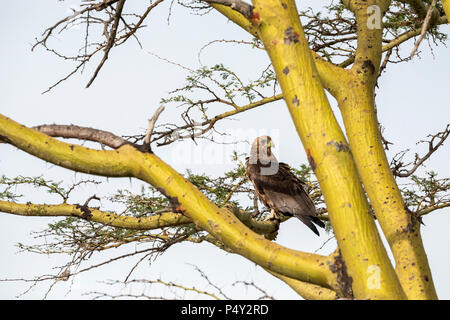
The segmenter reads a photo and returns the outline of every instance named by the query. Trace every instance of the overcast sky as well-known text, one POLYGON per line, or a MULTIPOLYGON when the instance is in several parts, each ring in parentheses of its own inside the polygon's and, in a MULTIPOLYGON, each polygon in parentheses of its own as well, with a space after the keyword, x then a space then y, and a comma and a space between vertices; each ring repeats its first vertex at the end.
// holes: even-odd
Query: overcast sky
MULTIPOLYGON (((84 88, 96 65, 87 66, 82 76, 76 75, 46 95, 40 93, 71 70, 72 65, 42 50, 30 51, 31 45, 44 29, 66 15, 77 1, 47 1, 17 0, 5 2, 0 13, 3 46, 0 52, 0 113, 28 126, 50 123, 82 125, 107 130, 120 135, 140 134, 162 98, 170 91, 181 86, 187 74, 186 70, 158 59, 150 52, 193 69, 200 67, 198 52, 208 42, 218 39, 250 40, 248 35, 218 14, 212 13, 205 16, 191 15, 187 9, 174 5, 168 25, 168 3, 163 4, 150 14, 149 27, 139 33, 143 49, 131 40, 125 46, 114 49, 91 89, 84 88)), ((384 136, 395 144, 388 155, 392 157, 398 151, 410 148, 414 151, 425 149, 415 146, 416 142, 443 129, 450 119, 449 49, 441 45, 431 53, 425 41, 421 47, 421 57, 410 62, 390 66, 380 81, 377 96, 378 116, 385 129, 384 136)), ((155 261, 143 264, 134 274, 134 278, 163 279, 188 285, 205 285, 189 264, 195 264, 205 272, 212 281, 221 286, 234 298, 256 298, 258 293, 231 284, 237 280, 253 281, 278 299, 299 298, 291 289, 242 257, 225 253, 210 245, 181 244, 173 247, 155 261)), ((46 256, 19 252, 16 243, 36 243, 31 232, 44 229, 54 218, 27 218, 0 213, 0 278, 28 278, 53 272, 52 268, 67 262, 68 256, 46 256)), ((284 103, 278 102, 249 111, 219 125, 220 129, 247 135, 266 132, 276 137, 277 157, 293 166, 308 162, 284 103)), ((230 160, 231 146, 214 146, 201 142, 197 145, 187 143, 156 148, 155 153, 182 173, 188 168, 195 172, 218 176, 233 166, 230 160)), ((450 209, 445 209, 424 217, 423 236, 439 298, 450 299, 450 234, 447 226, 450 222, 450 209)), ((223 63, 239 73, 244 80, 254 79, 269 62, 265 52, 231 44, 213 44, 202 52, 201 61, 204 65, 223 63)), ((0 173, 12 177, 17 175, 45 177, 70 184, 84 176, 46 163, 10 146, 0 145, 0 173)), ((112 279, 122 280, 138 259, 130 258, 78 276, 70 287, 70 282, 57 283, 48 298, 88 298, 82 293, 109 289, 97 281, 112 279)), ((323 232, 320 238, 311 233, 301 222, 292 219, 282 225, 277 242, 294 249, 315 252, 330 237, 323 232)), ((142 184, 139 180, 95 178, 103 183, 99 186, 82 188, 71 198, 71 203, 83 203, 89 195, 108 196, 120 188, 138 192, 142 184)), ((426 164, 426 170, 434 170, 442 177, 450 177, 450 149, 446 144, 426 164)), ((60 49, 72 53, 81 30, 73 28, 64 36, 56 35, 54 42, 60 49)), ((22 283, 0 282, 0 298, 13 299, 28 287, 22 283)), ((53 203, 57 198, 29 189, 25 201, 53 203)), ((178 121, 180 109, 170 106, 161 116, 161 123, 178 121)), ((131 246, 103 254, 94 254, 92 261, 100 262, 135 248, 131 246)), ((22 297, 41 299, 49 286, 41 284, 22 297)), ((329 241, 318 253, 327 254, 335 250, 335 242, 329 241)), ((312 0, 301 2, 301 7, 318 5, 312 0)), ((239 151, 248 152, 248 144, 235 146, 239 151)), ((408 42, 405 51, 410 51, 414 43, 408 42)), ((139 1, 129 1, 126 6, 134 6, 139 1)), ((171 294, 154 288, 157 294, 171 294)))

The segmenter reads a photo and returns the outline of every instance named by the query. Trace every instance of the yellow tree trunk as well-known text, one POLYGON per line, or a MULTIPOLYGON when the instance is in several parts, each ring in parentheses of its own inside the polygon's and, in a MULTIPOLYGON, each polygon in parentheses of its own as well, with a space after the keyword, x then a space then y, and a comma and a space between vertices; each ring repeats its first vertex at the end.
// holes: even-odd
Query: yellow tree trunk
POLYGON ((359 81, 355 80, 351 90, 346 91, 345 98, 340 99, 340 105, 352 153, 356 163, 360 177, 363 182, 374 211, 392 251, 396 264, 396 271, 405 292, 410 299, 436 299, 437 297, 427 257, 423 245, 420 232, 420 223, 406 211, 404 201, 393 176, 382 145, 371 90, 362 86, 358 85, 359 81))
POLYGON ((350 146, 359 174, 369 198, 376 216, 391 248, 396 264, 396 271, 405 293, 411 299, 433 299, 437 298, 426 254, 423 245, 420 233, 420 223, 407 212, 402 196, 391 171, 381 140, 375 108, 374 95, 374 89, 379 70, 382 51, 382 27, 370 23, 374 12, 369 6, 377 6, 383 13, 388 7, 389 1, 373 0, 369 1, 351 0, 347 4, 356 16, 358 41, 354 64, 347 77, 343 79, 341 88, 333 93, 337 100, 342 114, 350 146))
POLYGON ((332 112, 305 38, 294 1, 253 0, 254 7, 253 23, 258 27, 257 32, 269 55, 278 78, 286 103, 320 185, 326 202, 330 218, 348 273, 351 278, 352 286, 355 297, 361 299, 404 299, 405 296, 379 236, 359 179, 347 142, 332 112))

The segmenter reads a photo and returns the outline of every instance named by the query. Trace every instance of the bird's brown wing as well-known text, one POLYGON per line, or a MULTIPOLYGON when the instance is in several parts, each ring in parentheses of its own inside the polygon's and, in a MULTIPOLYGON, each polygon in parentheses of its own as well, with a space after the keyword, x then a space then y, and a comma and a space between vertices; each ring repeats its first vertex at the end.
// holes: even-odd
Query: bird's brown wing
POLYGON ((283 177, 285 177, 287 181, 291 181, 288 184, 293 186, 293 196, 296 200, 297 206, 293 208, 293 212, 290 212, 294 215, 310 228, 314 232, 319 235, 314 223, 324 229, 325 225, 318 217, 317 218, 318 214, 314 204, 307 191, 307 185, 294 174, 292 172, 290 166, 284 163, 279 163, 279 171, 283 177))
POLYGON ((260 165, 256 164, 249 164, 247 161, 247 173, 250 179, 253 184, 258 195, 265 205, 276 210, 278 212, 290 216, 294 215, 298 218, 317 234, 319 234, 313 223, 314 223, 324 228, 323 222, 317 218, 317 213, 313 202, 306 191, 306 185, 291 172, 289 165, 283 163, 279 163, 279 168, 276 174, 268 175, 261 175, 260 170, 260 165))

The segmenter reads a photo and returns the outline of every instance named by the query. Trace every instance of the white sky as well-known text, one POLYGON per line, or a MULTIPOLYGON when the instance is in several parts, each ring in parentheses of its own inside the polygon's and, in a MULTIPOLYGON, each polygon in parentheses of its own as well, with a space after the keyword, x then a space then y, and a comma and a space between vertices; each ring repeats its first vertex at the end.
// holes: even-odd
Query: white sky
MULTIPOLYGON (((30 49, 35 37, 66 14, 70 5, 77 5, 77 1, 47 1, 18 0, 5 2, 0 13, 3 46, 0 52, 0 113, 29 126, 47 123, 74 124, 107 130, 120 135, 143 133, 147 121, 168 91, 180 87, 184 82, 186 71, 155 58, 148 51, 194 69, 199 67, 197 53, 202 46, 215 39, 249 39, 245 32, 215 13, 204 16, 191 15, 187 10, 175 5, 168 26, 167 21, 168 3, 164 4, 151 13, 148 28, 139 33, 145 50, 141 50, 131 39, 127 45, 113 49, 109 59, 91 89, 84 88, 96 64, 91 64, 82 76, 77 75, 48 94, 42 95, 43 90, 70 71, 71 65, 40 49, 32 53, 30 49)), ((432 56, 425 41, 421 47, 423 54, 411 62, 391 66, 382 78, 377 96, 378 116, 385 129, 384 136, 395 144, 388 156, 407 148, 416 149, 415 143, 427 135, 443 129, 450 118, 449 49, 442 46, 432 56)), ((146 262, 134 274, 135 278, 162 279, 199 287, 205 284, 187 263, 194 264, 201 268, 213 282, 221 286, 234 298, 253 298, 257 296, 255 292, 230 285, 237 280, 253 281, 278 299, 294 299, 298 297, 291 289, 242 257, 225 253, 209 245, 182 244, 173 247, 151 264, 151 269, 146 262)), ((64 263, 68 258, 19 253, 15 244, 19 242, 29 244, 35 241, 29 232, 42 230, 54 218, 29 218, 0 214, 0 278, 27 278, 52 272, 52 268, 64 263)), ((294 166, 307 162, 304 152, 284 104, 279 102, 258 108, 235 117, 236 121, 226 121, 218 125, 221 129, 248 130, 265 130, 279 136, 277 158, 294 166)), ((438 294, 443 299, 450 299, 450 233, 446 230, 450 222, 450 208, 425 216, 422 232, 438 294)), ((0 174, 32 176, 40 175, 69 184, 83 176, 51 165, 6 145, 0 145, 0 174)), ((202 63, 208 65, 223 63, 239 73, 246 80, 252 80, 269 61, 264 52, 233 45, 212 45, 202 53, 202 63)), ((79 276, 75 280, 69 293, 69 283, 58 283, 48 298, 88 298, 81 293, 111 289, 97 282, 112 279, 123 280, 138 258, 131 258, 79 276)), ((196 173, 205 173, 217 176, 232 167, 228 156, 220 155, 211 160, 211 152, 222 152, 222 147, 208 149, 208 144, 200 143, 195 150, 196 155, 202 153, 202 163, 181 161, 177 144, 155 149, 156 154, 182 172, 189 168, 196 173)), ((315 237, 301 222, 293 219, 282 225, 277 242, 291 248, 313 252, 321 246, 328 236, 315 237)), ((97 178, 104 184, 91 188, 82 188, 71 201, 83 203, 89 195, 108 196, 119 188, 138 191, 142 183, 138 180, 97 178)), ((450 149, 445 145, 427 164, 427 170, 437 171, 442 178, 450 176, 449 160, 450 149)), ((27 287, 22 283, 0 283, 0 298, 13 299, 27 287)), ((79 30, 69 30, 68 37, 57 36, 54 43, 68 51, 79 30)), ((51 196, 31 190, 26 200, 41 203, 55 201, 51 196)), ((94 254, 93 261, 100 262, 126 251, 134 250, 133 246, 103 254, 94 254)), ((161 123, 179 119, 179 110, 171 106, 161 116, 161 123)), ((40 285, 28 293, 25 298, 42 298, 48 287, 40 285)), ((327 254, 334 250, 334 242, 330 242, 318 253, 327 254)), ((301 7, 316 4, 312 1, 301 1, 301 7)), ((413 45, 410 41, 405 47, 408 53, 413 45)), ((137 1, 130 1, 127 5, 136 5, 137 1)))

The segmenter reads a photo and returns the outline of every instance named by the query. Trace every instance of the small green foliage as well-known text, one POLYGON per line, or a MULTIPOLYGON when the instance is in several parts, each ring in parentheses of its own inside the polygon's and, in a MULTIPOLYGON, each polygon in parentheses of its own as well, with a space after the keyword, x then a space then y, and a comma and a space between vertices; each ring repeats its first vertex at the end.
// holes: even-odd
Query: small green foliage
POLYGON ((402 185, 401 186, 401 190, 406 206, 415 212, 421 213, 421 211, 429 210, 431 208, 438 207, 444 204, 448 204, 450 201, 450 178, 438 178, 437 173, 430 171, 431 172, 426 172, 424 177, 420 177, 416 175, 411 175, 411 181, 402 185))
POLYGON ((325 230, 327 233, 331 233, 333 231, 331 223, 328 219, 327 221, 324 221, 325 226, 325 230))
POLYGON ((18 176, 13 178, 9 178, 4 175, 0 177, 0 186, 3 186, 4 190, 0 191, 0 199, 4 199, 13 201, 23 196, 10 191, 13 189, 16 190, 20 186, 28 185, 39 189, 43 189, 50 194, 57 195, 62 198, 64 203, 67 202, 71 192, 75 190, 79 185, 88 183, 95 184, 101 183, 93 180, 83 180, 76 183, 69 187, 64 187, 62 181, 56 182, 52 180, 48 180, 40 176, 34 177, 30 177, 18 176))
MULTIPOLYGON (((385 30, 385 36, 391 39, 409 31, 422 28, 423 22, 423 18, 419 18, 411 6, 400 2, 393 2, 385 16, 383 23, 385 30)), ((439 31, 439 26, 435 26, 427 31, 434 43, 438 42, 445 44, 447 39, 447 35, 439 31)), ((437 1, 437 10, 443 14, 443 9, 441 4, 437 1)))
POLYGON ((245 172, 239 167, 225 173, 224 177, 212 178, 204 174, 194 174, 189 170, 187 171, 186 178, 200 190, 212 201, 220 207, 229 202, 233 203, 238 206, 239 206, 238 202, 232 201, 231 198, 233 194, 244 193, 250 191, 247 187, 240 185, 245 183, 246 179, 245 172))
POLYGON ((145 216, 164 209, 170 206, 168 199, 160 194, 156 189, 151 186, 146 186, 142 185, 140 194, 134 194, 127 190, 118 190, 117 193, 110 197, 109 196, 109 200, 115 203, 121 203, 125 205, 127 209, 125 213, 129 214, 136 217, 145 216))
POLYGON ((160 103, 165 104, 175 102, 181 102, 191 107, 203 105, 208 103, 226 101, 233 104, 238 97, 246 99, 248 103, 252 103, 256 99, 262 96, 258 89, 263 89, 269 87, 273 87, 276 80, 275 72, 270 68, 265 69, 260 76, 256 80, 245 82, 235 72, 221 64, 217 64, 210 67, 204 66, 196 70, 192 70, 186 78, 186 83, 184 87, 172 91, 170 97, 161 99, 160 103), (194 99, 188 97, 187 93, 194 93, 196 98, 194 99), (206 94, 205 98, 200 100, 198 98, 206 94))
POLYGON ((291 168, 291 171, 296 175, 303 181, 307 182, 311 182, 312 170, 312 169, 309 165, 301 164, 299 169, 293 168, 291 168))

